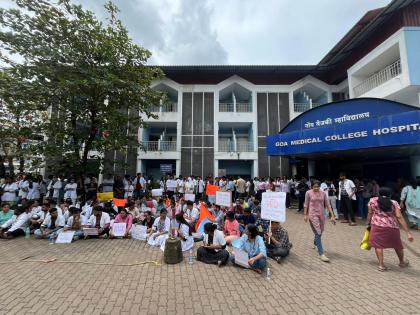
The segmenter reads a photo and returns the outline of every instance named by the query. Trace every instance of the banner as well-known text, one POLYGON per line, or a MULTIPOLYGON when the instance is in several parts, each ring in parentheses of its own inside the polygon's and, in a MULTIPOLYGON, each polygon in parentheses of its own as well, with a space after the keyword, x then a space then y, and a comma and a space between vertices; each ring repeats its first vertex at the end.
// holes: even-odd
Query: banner
POLYGON ((285 222, 286 218, 286 192, 265 192, 262 194, 261 211, 261 218, 264 219, 273 221, 278 222, 285 222))
POLYGON ((104 193, 97 193, 97 197, 98 201, 103 202, 104 202, 108 201, 113 200, 114 194, 113 196, 113 192, 106 192, 104 193))
POLYGON ((147 236, 147 226, 139 225, 133 225, 131 231, 131 235, 132 239, 139 240, 146 240, 147 236))
POLYGON ((231 207, 232 196, 230 191, 217 191, 216 194, 216 205, 228 207, 231 207))
POLYGON ((163 189, 152 189, 152 196, 155 197, 162 196, 163 194, 163 189))
POLYGON ((121 237, 125 236, 126 230, 126 223, 114 223, 112 227, 112 232, 115 237, 121 237))
POLYGON ((187 202, 188 200, 194 202, 195 202, 195 194, 186 194, 185 193, 184 198, 187 202))
POLYGON ((75 232, 76 231, 69 231, 63 232, 65 231, 61 232, 60 232, 57 237, 55 243, 58 244, 68 244, 72 242, 75 232))

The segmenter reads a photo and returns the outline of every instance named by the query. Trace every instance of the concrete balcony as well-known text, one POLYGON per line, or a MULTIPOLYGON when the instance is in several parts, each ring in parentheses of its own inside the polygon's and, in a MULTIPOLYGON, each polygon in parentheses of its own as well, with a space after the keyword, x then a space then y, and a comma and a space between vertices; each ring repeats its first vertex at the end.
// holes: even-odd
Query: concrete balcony
POLYGON ((250 103, 242 103, 239 102, 235 103, 219 103, 219 112, 228 112, 245 113, 249 113, 253 111, 252 104, 250 103))
POLYGON ((159 151, 168 152, 175 152, 176 150, 176 141, 142 141, 141 143, 140 141, 141 148, 147 152, 155 152, 159 151))

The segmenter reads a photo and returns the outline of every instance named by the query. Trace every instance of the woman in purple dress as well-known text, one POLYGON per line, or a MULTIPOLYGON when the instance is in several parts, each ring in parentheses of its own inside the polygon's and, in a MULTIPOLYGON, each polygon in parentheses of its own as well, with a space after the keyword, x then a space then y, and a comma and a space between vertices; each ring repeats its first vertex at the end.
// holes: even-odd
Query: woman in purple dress
POLYGON ((309 222, 312 230, 314 234, 314 245, 317 247, 320 258, 323 262, 329 262, 329 258, 324 254, 321 238, 322 234, 324 230, 325 222, 325 209, 328 209, 332 221, 334 224, 336 219, 329 202, 328 197, 325 192, 320 190, 320 184, 317 180, 312 184, 312 189, 307 191, 305 195, 304 210, 304 221, 307 222, 309 217, 309 222))

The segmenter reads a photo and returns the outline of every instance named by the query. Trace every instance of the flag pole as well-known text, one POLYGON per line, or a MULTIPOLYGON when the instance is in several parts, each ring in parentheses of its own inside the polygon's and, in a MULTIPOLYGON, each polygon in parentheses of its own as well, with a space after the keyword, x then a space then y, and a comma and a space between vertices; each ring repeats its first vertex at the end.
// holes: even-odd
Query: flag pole
MULTIPOLYGON (((269 233, 271 233, 271 225, 272 221, 270 219, 269 228, 269 233)), ((268 242, 269 245, 271 241, 271 237, 269 237, 268 242)))

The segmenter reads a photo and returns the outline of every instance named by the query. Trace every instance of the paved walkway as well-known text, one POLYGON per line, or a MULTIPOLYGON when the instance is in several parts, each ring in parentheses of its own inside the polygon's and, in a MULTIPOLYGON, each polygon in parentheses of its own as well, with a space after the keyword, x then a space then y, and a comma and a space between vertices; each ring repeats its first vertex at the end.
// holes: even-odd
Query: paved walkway
POLYGON ((148 264, 132 266, 114 266, 100 264, 105 262, 113 264, 127 264, 146 261, 162 261, 162 252, 157 248, 150 248, 143 242, 128 240, 95 240, 77 241, 68 245, 49 245, 47 241, 30 239, 0 240, 0 314, 213 314, 398 314, 420 314, 419 298, 420 294, 420 233, 414 233, 415 241, 406 252, 411 264, 409 268, 402 270, 397 266, 398 260, 392 251, 386 251, 386 261, 391 271, 380 273, 376 268, 376 259, 373 251, 361 251, 358 246, 363 232, 363 226, 351 227, 339 223, 335 226, 328 223, 324 237, 324 244, 331 263, 322 263, 311 246, 313 236, 308 225, 304 224, 302 215, 289 211, 286 226, 294 245, 291 255, 280 265, 271 261, 273 275, 271 281, 251 271, 231 266, 221 268, 196 262, 191 266, 185 261, 177 265, 160 265, 148 264), (33 260, 48 260, 54 258, 58 261, 46 263, 33 260), (82 264, 75 261, 83 261, 99 264, 82 264), (30 256, 26 262, 18 261, 30 256))

